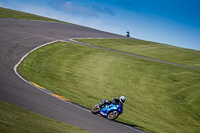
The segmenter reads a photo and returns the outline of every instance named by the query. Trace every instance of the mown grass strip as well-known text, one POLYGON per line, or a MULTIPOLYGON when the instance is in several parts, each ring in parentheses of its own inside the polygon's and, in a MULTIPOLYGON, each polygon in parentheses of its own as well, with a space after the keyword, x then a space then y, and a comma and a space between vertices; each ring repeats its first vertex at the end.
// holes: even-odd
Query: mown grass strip
POLYGON ((19 108, 13 105, 0 101, 0 132, 3 133, 47 133, 75 133, 80 132, 87 133, 84 130, 77 127, 60 122, 56 120, 51 119, 38 114, 33 113, 24 109, 19 108))
POLYGON ((176 133, 189 132, 200 132, 200 103, 199 99, 200 95, 200 71, 148 60, 137 57, 90 47, 71 43, 63 43, 59 42, 41 48, 33 52, 22 62, 18 68, 19 73, 28 80, 46 88, 59 95, 69 99, 86 107, 90 108, 102 99, 111 99, 117 96, 123 95, 126 96, 127 100, 124 106, 124 113, 117 120, 134 126, 142 127, 146 130, 153 132, 160 132, 165 133, 172 132, 176 133))
POLYGON ((77 39, 78 41, 91 44, 94 45, 110 49, 121 51, 133 54, 149 57, 162 60, 167 61, 174 63, 185 65, 193 67, 200 68, 200 51, 182 48, 177 47, 169 45, 161 44, 153 42, 135 39, 89 39, 77 39))

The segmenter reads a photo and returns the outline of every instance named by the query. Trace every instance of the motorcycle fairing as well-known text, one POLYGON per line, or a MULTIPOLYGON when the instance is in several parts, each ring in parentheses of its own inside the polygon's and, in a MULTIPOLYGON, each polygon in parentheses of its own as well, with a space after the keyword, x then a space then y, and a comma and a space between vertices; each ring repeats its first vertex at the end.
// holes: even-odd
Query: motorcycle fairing
MULTIPOLYGON (((108 115, 110 111, 118 111, 120 114, 123 113, 123 104, 116 105, 112 103, 110 105, 106 105, 103 109, 99 110, 98 113, 105 117, 107 117, 107 115, 108 115)), ((104 101, 106 100, 102 100, 102 103, 106 102, 104 101)))

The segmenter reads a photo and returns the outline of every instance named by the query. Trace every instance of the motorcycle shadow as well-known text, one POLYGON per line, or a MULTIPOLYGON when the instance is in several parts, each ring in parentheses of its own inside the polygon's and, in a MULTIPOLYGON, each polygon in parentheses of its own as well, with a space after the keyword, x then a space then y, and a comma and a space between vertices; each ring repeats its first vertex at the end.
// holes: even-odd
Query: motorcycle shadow
POLYGON ((145 133, 149 133, 144 131, 144 127, 132 124, 128 124, 117 120, 111 120, 114 121, 120 124, 133 128, 141 131, 145 133))

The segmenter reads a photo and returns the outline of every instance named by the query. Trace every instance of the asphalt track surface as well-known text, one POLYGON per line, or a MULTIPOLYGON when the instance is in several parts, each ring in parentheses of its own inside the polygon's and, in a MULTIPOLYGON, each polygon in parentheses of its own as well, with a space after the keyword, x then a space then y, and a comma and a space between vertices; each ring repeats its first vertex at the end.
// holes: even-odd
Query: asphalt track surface
POLYGON ((0 18, 0 84, 0 100, 5 101, 9 103, 17 106, 48 117, 54 119, 76 126, 91 132, 104 133, 106 132, 113 133, 121 132, 126 133, 136 133, 143 132, 139 130, 114 121, 110 121, 100 116, 94 115, 84 109, 80 107, 65 101, 59 99, 42 91, 31 85, 23 81, 14 71, 14 67, 20 60, 26 54, 33 49, 43 44, 56 40, 67 40, 70 38, 125 38, 125 37, 88 28, 70 24, 66 24, 50 22, 35 21, 12 19, 0 18))

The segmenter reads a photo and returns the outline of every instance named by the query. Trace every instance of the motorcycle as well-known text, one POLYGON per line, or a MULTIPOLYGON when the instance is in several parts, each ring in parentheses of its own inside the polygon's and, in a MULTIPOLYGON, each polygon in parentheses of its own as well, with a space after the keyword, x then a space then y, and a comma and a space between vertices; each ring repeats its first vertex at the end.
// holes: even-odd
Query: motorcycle
MULTIPOLYGON (((119 105, 114 105, 116 104, 112 103, 108 105, 99 106, 100 104, 95 105, 91 110, 92 113, 95 114, 100 114, 104 117, 110 120, 112 120, 116 119, 119 115, 123 113, 123 104, 120 103, 119 105)), ((103 98, 102 101, 103 105, 105 102, 105 101, 103 98)))

